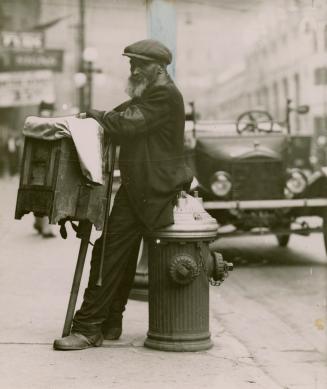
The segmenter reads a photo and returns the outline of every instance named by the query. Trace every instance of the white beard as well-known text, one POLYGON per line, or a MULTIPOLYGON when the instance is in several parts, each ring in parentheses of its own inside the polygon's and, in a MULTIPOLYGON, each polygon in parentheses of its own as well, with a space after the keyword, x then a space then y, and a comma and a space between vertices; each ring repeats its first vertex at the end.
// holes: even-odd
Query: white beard
POLYGON ((145 78, 142 78, 142 80, 138 81, 133 80, 130 76, 128 79, 127 85, 125 89, 125 91, 131 98, 140 97, 149 85, 149 81, 145 78))

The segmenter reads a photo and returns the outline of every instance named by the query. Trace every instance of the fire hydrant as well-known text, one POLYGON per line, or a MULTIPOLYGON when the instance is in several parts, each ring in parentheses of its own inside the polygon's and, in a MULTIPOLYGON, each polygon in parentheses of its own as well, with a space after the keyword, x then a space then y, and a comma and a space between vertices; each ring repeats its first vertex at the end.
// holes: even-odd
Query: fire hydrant
POLYGON ((144 345, 149 348, 167 351, 196 351, 209 349, 213 345, 210 337, 209 324, 209 284, 218 285, 227 277, 228 271, 233 269, 233 265, 224 261, 220 253, 212 253, 208 246, 217 236, 218 223, 204 209, 200 199, 181 192, 174 210, 174 224, 156 232, 148 238, 149 254, 149 328, 144 345))

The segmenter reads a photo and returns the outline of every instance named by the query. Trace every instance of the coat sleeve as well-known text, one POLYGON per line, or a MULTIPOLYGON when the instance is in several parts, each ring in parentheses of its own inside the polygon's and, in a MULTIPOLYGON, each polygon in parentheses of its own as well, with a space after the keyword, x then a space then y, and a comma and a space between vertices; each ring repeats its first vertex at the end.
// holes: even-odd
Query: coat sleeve
POLYGON ((88 115, 98 120, 110 137, 118 144, 127 140, 131 140, 135 138, 144 136, 161 128, 170 120, 170 105, 171 99, 168 88, 163 87, 156 87, 143 98, 133 99, 128 104, 119 106, 120 110, 104 111, 100 111, 92 110, 88 112, 88 115))

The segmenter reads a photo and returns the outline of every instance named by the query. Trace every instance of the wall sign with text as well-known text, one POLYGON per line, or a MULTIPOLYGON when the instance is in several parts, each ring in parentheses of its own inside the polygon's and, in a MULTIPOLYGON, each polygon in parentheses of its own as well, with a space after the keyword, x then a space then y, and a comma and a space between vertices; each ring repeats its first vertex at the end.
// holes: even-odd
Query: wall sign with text
POLYGON ((55 101, 54 81, 53 72, 46 70, 41 71, 0 73, 0 107, 26 106, 39 104, 42 100, 47 101, 55 101))
POLYGON ((41 49, 44 44, 44 37, 42 33, 38 32, 28 32, 6 31, 0 31, 0 46, 4 48, 15 49, 41 49))
POLYGON ((58 49, 50 49, 46 50, 29 51, 23 50, 4 50, 0 51, 0 72, 16 71, 35 70, 45 69, 59 72, 62 71, 63 65, 63 51, 58 49))

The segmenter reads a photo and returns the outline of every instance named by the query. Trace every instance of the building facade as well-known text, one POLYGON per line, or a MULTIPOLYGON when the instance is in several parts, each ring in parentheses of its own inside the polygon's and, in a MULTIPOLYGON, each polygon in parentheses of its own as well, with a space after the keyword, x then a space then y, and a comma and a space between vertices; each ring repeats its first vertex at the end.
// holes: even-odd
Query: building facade
MULTIPOLYGON (((26 65, 15 69, 9 66, 0 68, 1 91, 0 106, 4 120, 10 128, 20 131, 25 116, 37 113, 37 106, 43 100, 53 100, 55 107, 54 115, 65 115, 79 111, 81 86, 87 81, 81 77, 81 46, 92 51, 92 88, 91 92, 92 106, 101 109, 110 109, 128 97, 124 91, 129 71, 129 64, 127 59, 121 55, 124 47, 134 41, 147 38, 147 1, 141 0, 0 0, 1 33, 16 33, 16 41, 23 36, 37 39, 41 37, 41 47, 5 47, 6 51, 12 50, 11 55, 23 55, 29 56, 20 60, 26 65), (36 59, 32 54, 41 51, 47 55, 55 55, 60 64, 56 69, 46 65, 47 60, 55 60, 38 54, 39 66, 35 65, 36 59), (82 26, 82 14, 84 21, 82 26)), ((186 102, 195 101, 197 109, 203 117, 214 116, 216 112, 215 100, 216 94, 214 81, 229 59, 235 57, 235 51, 230 41, 237 42, 239 38, 236 27, 242 23, 235 17, 233 9, 243 1, 233 0, 232 8, 234 25, 231 29, 230 11, 229 7, 217 7, 217 1, 196 2, 186 0, 173 2, 176 12, 176 81, 182 92, 186 102), (223 38, 227 31, 228 39, 223 38), (207 98, 212 95, 213 100, 207 98)), ((255 5, 257 0, 252 0, 248 2, 255 5)))
POLYGON ((217 80, 216 88, 219 92, 217 118, 235 120, 242 112, 252 109, 263 109, 268 111, 276 121, 284 124, 286 117, 287 98, 292 100, 291 107, 302 105, 307 105, 311 108, 307 115, 299 115, 294 112, 290 114, 291 126, 294 132, 301 133, 327 134, 327 28, 326 7, 322 7, 314 13, 307 9, 299 9, 290 17, 275 20, 278 22, 267 29, 265 36, 259 36, 251 49, 248 53, 244 62, 237 72, 217 80))
MULTIPOLYGON (((258 33, 254 46, 248 42, 247 33, 258 25, 257 7, 262 1, 253 0, 245 2, 238 0, 219 2, 207 0, 198 2, 183 0, 174 2, 176 10, 176 81, 184 96, 186 104, 191 101, 195 102, 196 111, 205 119, 233 119, 249 108, 264 107, 280 122, 285 116, 286 98, 291 98, 294 104, 310 104, 310 114, 299 117, 292 115, 292 125, 299 131, 310 131, 326 127, 326 73, 327 35, 323 13, 317 22, 307 10, 298 9, 285 19, 273 15, 264 35, 258 33), (240 65, 230 66, 240 58, 246 58, 240 65)), ((124 47, 134 41, 148 37, 146 0, 0 0, 0 31, 6 38, 6 56, 0 55, 0 120, 2 125, 20 133, 24 117, 37 113, 38 104, 43 100, 53 101, 56 115, 69 115, 80 110, 80 90, 87 80, 81 76, 81 46, 88 50, 92 58, 87 62, 88 70, 92 70, 92 87, 89 95, 92 107, 100 109, 110 109, 129 97, 124 91, 129 71, 129 61, 121 55, 124 47), (14 59, 16 68, 8 66, 8 60, 14 59), (8 32, 14 32, 11 47, 8 32), (20 39, 26 46, 18 47, 20 39)), ((275 0, 273 8, 277 13, 285 0, 275 0)), ((299 3, 289 0, 287 4, 299 3)))

